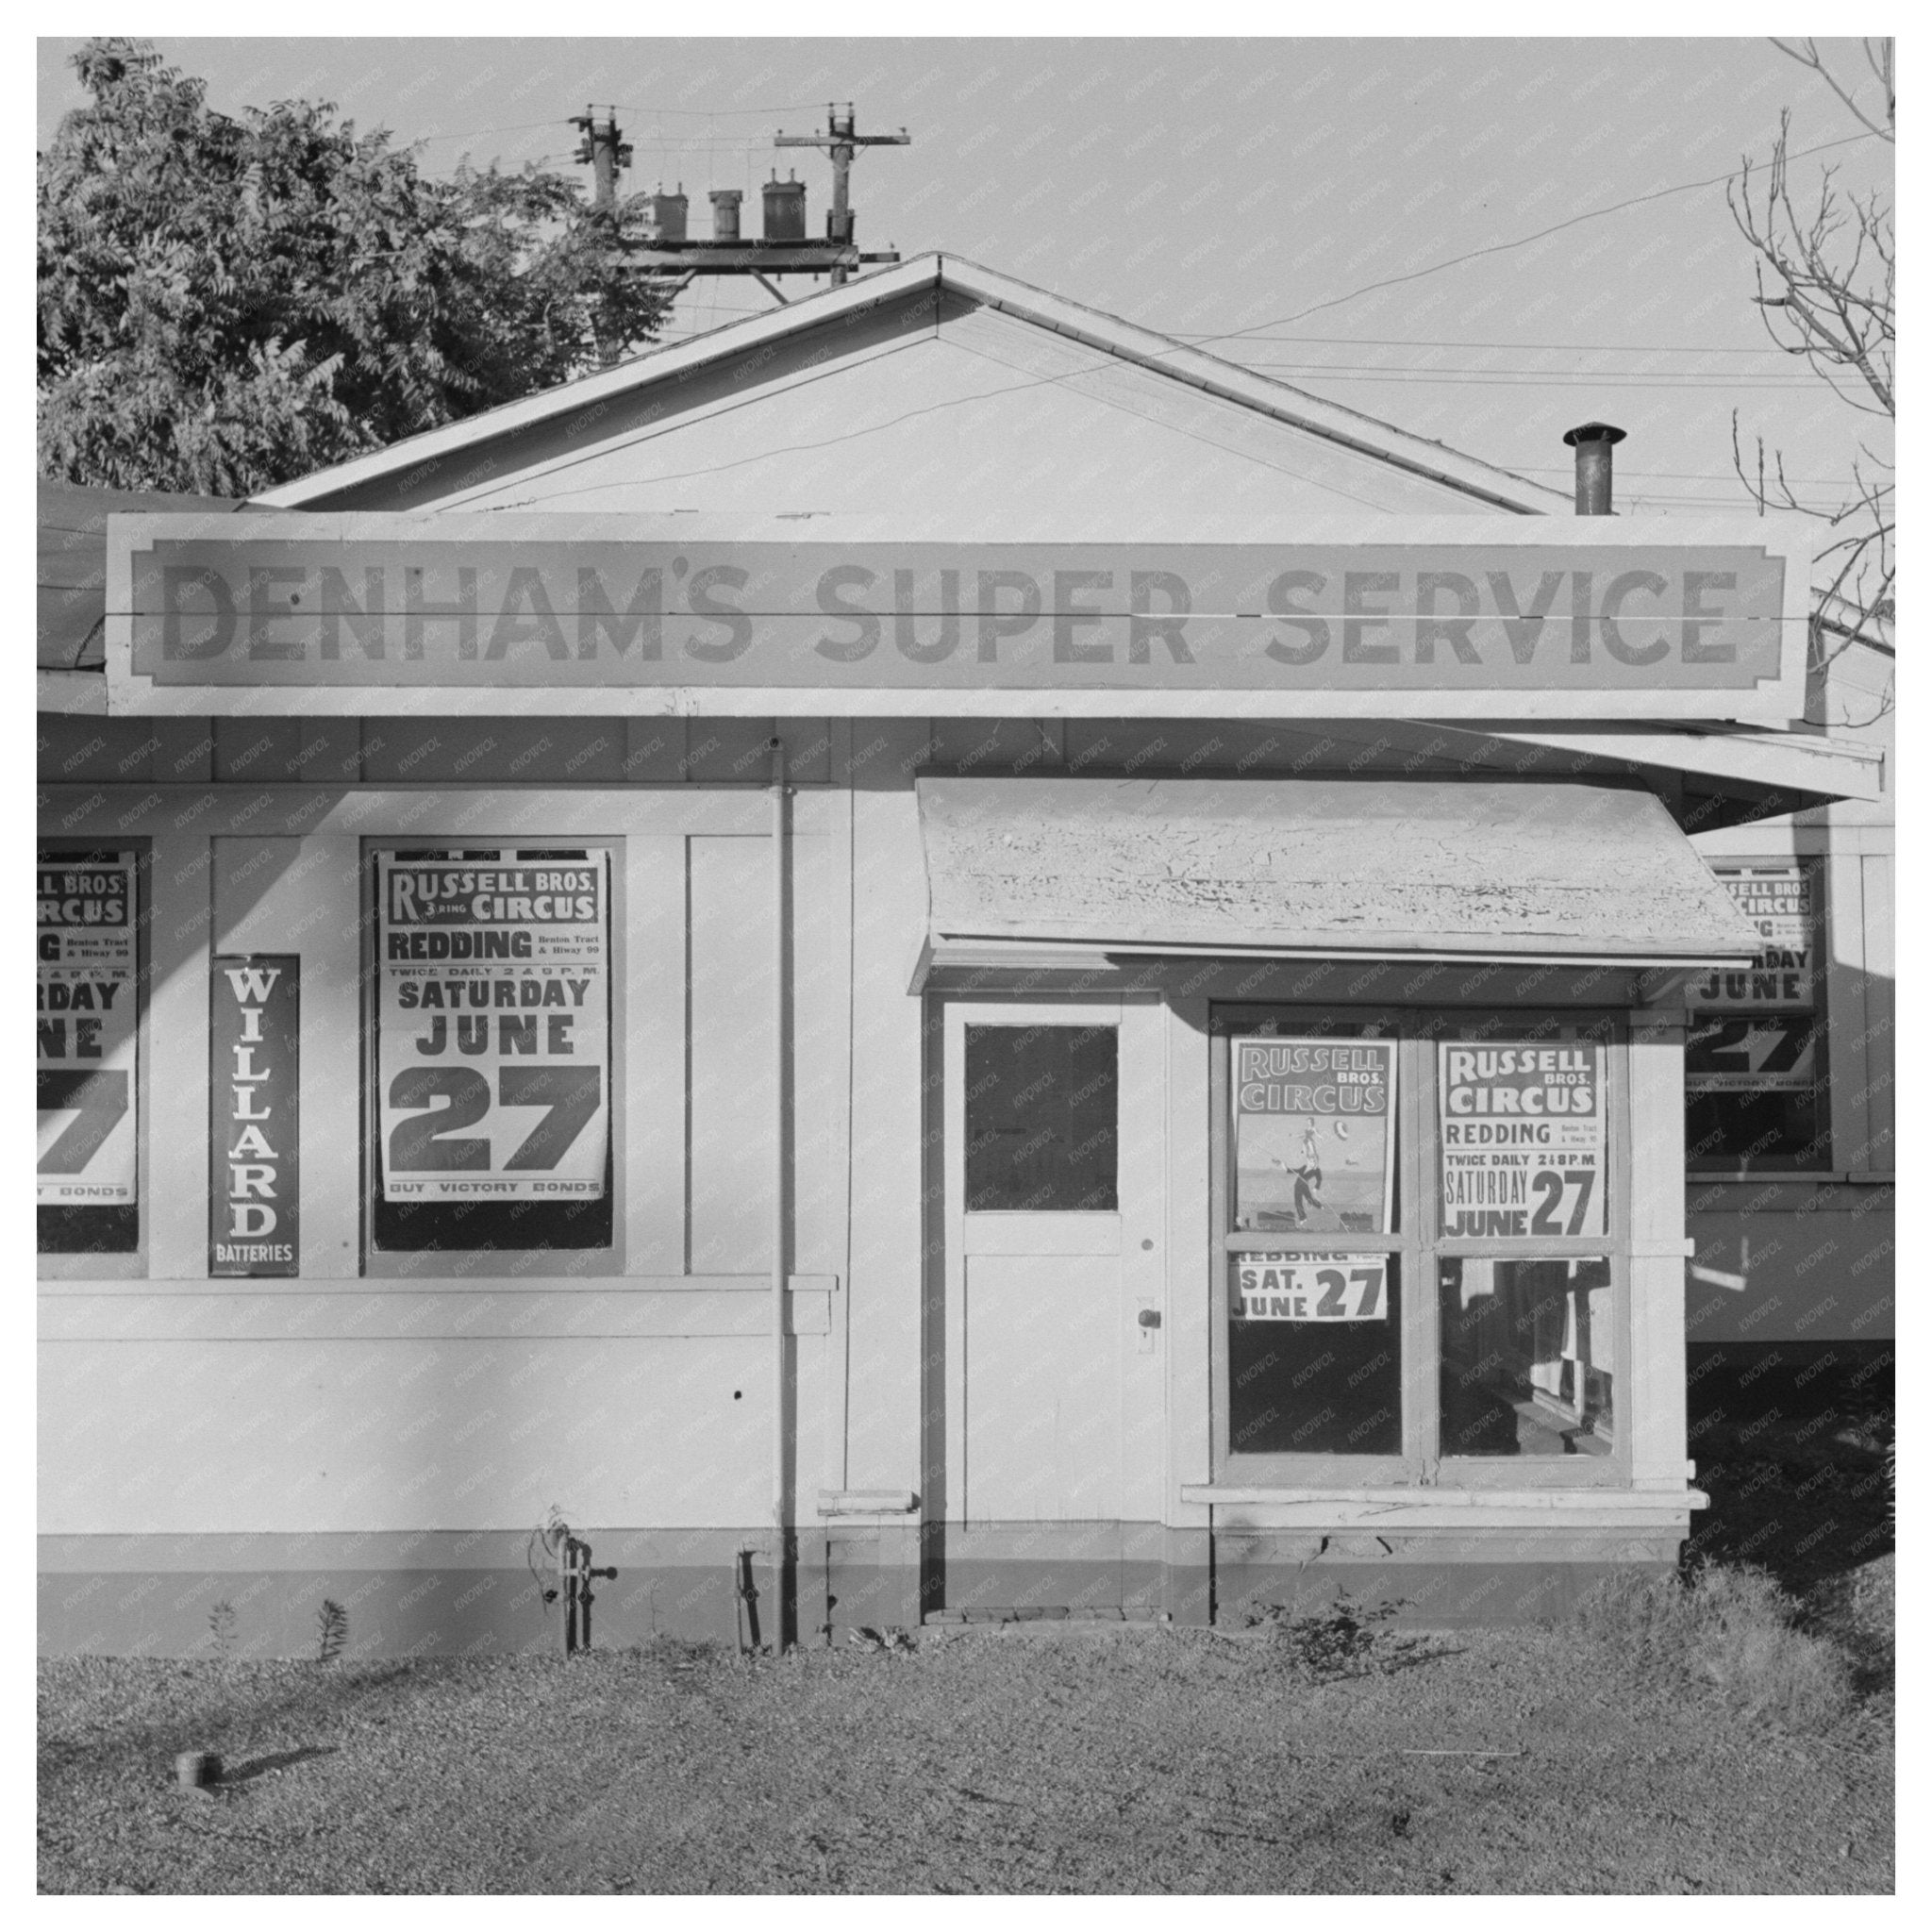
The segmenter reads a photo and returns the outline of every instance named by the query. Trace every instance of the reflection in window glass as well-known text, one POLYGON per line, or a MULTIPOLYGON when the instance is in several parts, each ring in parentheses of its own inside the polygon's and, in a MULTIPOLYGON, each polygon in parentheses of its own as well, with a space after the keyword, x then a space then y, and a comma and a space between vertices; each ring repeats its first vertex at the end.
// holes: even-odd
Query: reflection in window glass
POLYGON ((1387 1254, 1339 1253, 1248 1254, 1230 1257, 1229 1405, 1231 1454, 1399 1455, 1402 1447, 1399 1288, 1396 1257, 1387 1254))
POLYGON ((969 1211, 1113 1211, 1117 1209, 1118 1032, 1113 1026, 1040 1025, 968 1025, 965 1040, 966 1207, 969 1211))
POLYGON ((1610 1269, 1604 1258, 1514 1260, 1464 1257, 1440 1263, 1441 1397, 1441 1456, 1546 1457, 1607 1454, 1612 1432, 1615 1351, 1610 1269))

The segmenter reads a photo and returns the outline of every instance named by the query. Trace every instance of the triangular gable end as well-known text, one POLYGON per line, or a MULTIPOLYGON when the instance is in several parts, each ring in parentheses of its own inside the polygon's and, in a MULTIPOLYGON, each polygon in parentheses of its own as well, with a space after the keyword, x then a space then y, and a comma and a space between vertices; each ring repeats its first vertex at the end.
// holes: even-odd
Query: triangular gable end
POLYGON ((1097 537, 1127 528, 1210 541, 1217 531, 1321 514, 1567 513, 1568 497, 1221 359, 951 256, 930 255, 262 493, 262 506, 322 510, 491 510, 891 520, 909 537, 999 526, 1097 537))

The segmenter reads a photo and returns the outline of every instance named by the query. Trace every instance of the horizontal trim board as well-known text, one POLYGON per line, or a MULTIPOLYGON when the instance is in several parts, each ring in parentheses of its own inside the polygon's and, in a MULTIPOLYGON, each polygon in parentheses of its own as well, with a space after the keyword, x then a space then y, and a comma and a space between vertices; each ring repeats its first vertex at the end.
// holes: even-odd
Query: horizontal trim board
MULTIPOLYGON (((1022 689, 949 689, 927 685, 841 688, 781 686, 474 689, 386 687, 275 689, 203 686, 111 688, 108 715, 181 717, 520 716, 540 708, 543 714, 716 717, 921 717, 1251 720, 1318 723, 1324 720, 1494 721, 1498 708, 1494 691, 1334 692, 1022 689)), ((1748 695, 1695 693, 1595 693, 1586 715, 1603 720, 1752 722, 1775 730, 1780 720, 1761 718, 1748 695)), ((1574 693, 1554 692, 1519 705, 1511 715, 1518 719, 1572 720, 1579 708, 1574 693)), ((1830 772, 1820 771, 1814 784, 1828 791, 1830 772)), ((1601 756, 1628 757, 1611 746, 1601 756)))
MULTIPOLYGON (((769 1286, 747 1277, 746 1287, 762 1292, 578 1288, 568 1292, 504 1288, 425 1292, 411 1285, 341 1291, 296 1282, 291 1293, 209 1292, 206 1284, 178 1284, 167 1294, 66 1292, 40 1297, 39 1341, 53 1346, 146 1342, 300 1341, 309 1341, 428 1343, 463 1341, 770 1336, 772 1324, 769 1286)), ((788 1298, 788 1334, 829 1334, 831 1295, 825 1289, 793 1289, 788 1298)))
MULTIPOLYGON (((441 782, 418 789, 235 785, 42 785, 36 794, 42 836, 102 837, 192 831, 205 837, 327 835, 433 841, 529 842, 533 813, 542 814, 542 837, 678 835, 769 837, 771 827, 769 788, 755 783, 735 787, 672 782, 622 789, 575 789, 539 784, 525 790, 490 784, 468 789, 441 782), (515 798, 514 823, 478 816, 478 795, 515 798)), ((811 836, 809 828, 798 826, 793 837, 811 836)))
POLYGON ((1703 1507, 1708 1499, 1691 1489, 1665 1491, 1578 1488, 1466 1489, 1442 1488, 1245 1486, 1233 1484, 1182 1483, 1181 1501, 1217 1507, 1257 1506, 1330 1507, 1343 1506, 1408 1510, 1467 1509, 1491 1507, 1527 1511, 1576 1510, 1585 1512, 1703 1507))

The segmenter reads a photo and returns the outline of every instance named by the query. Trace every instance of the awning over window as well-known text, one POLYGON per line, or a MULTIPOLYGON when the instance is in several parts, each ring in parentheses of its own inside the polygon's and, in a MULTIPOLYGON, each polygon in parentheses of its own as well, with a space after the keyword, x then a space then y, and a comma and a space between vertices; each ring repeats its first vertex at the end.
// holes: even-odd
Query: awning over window
POLYGON ((1564 784, 1355 780, 1233 780, 929 777, 917 782, 929 891, 929 936, 918 980, 933 966, 1078 953, 1598 961, 1640 968, 1748 960, 1760 941, 1655 795, 1645 791, 1564 784))

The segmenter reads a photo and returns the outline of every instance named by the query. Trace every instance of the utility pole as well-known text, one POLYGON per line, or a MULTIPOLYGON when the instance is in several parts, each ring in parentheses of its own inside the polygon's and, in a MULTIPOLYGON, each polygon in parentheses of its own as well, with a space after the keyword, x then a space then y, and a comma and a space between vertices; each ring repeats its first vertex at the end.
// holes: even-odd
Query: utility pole
POLYGON ((580 130, 582 138, 575 159, 593 168, 593 215, 613 226, 616 220, 616 192, 618 173, 631 165, 633 149, 624 142, 611 107, 600 126, 593 108, 588 105, 584 115, 570 118, 570 124, 580 130))
MULTIPOLYGON (((780 131, 774 138, 774 147, 817 147, 829 151, 833 173, 833 199, 827 214, 827 241, 836 245, 850 247, 854 237, 854 215, 849 197, 850 169, 860 147, 909 144, 910 137, 903 126, 897 134, 859 136, 856 133, 856 115, 852 102, 828 104, 828 128, 824 135, 789 136, 780 131)), ((832 266, 829 278, 833 286, 844 285, 849 272, 842 262, 832 266)))
MULTIPOLYGON (((593 197, 591 220, 602 227, 612 243, 618 240, 617 175, 631 164, 633 148, 623 142, 612 106, 600 126, 593 107, 588 105, 584 116, 571 117, 570 124, 579 129, 582 137, 575 158, 579 163, 589 163, 593 168, 593 197)), ((617 344, 598 329, 600 364, 605 367, 613 367, 618 358, 617 344)))

